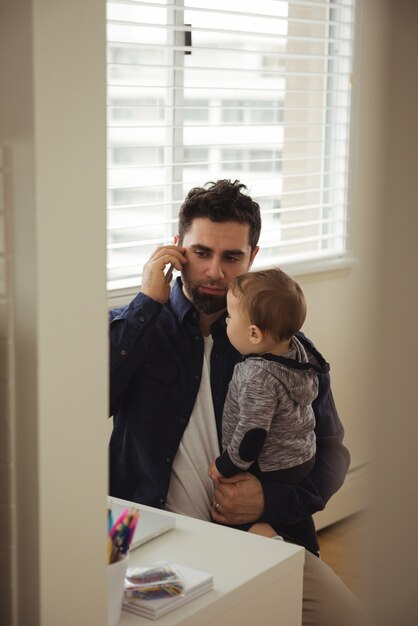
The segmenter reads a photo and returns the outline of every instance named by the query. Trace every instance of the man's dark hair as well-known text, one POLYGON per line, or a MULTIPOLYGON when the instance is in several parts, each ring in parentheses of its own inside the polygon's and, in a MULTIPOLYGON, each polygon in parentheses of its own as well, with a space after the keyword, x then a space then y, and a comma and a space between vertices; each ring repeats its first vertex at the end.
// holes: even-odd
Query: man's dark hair
POLYGON ((190 190, 180 209, 179 216, 179 237, 182 242, 194 219, 200 217, 207 218, 214 222, 226 222, 231 221, 249 225, 249 243, 253 251, 257 245, 261 228, 260 206, 251 197, 242 191, 248 188, 237 180, 219 180, 215 182, 208 182, 202 187, 196 187, 190 190))

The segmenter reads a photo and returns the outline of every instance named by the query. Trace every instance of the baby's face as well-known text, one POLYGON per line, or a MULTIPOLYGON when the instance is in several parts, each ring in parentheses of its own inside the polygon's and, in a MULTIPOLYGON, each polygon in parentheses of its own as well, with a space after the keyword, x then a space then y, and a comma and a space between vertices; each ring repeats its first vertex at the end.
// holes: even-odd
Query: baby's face
POLYGON ((228 316, 226 321, 227 323, 227 333, 229 340, 234 347, 243 355, 252 353, 254 350, 254 345, 250 342, 251 322, 240 305, 240 298, 236 296, 229 290, 227 294, 227 304, 228 316))

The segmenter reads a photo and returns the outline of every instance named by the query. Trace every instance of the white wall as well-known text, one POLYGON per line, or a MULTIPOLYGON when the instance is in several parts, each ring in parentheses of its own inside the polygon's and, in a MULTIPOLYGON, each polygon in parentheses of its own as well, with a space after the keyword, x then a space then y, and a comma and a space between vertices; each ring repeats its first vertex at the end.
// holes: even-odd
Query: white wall
POLYGON ((375 411, 374 398, 371 392, 372 375, 376 367, 376 349, 378 341, 376 323, 379 316, 377 296, 380 272, 381 212, 384 201, 382 177, 386 131, 387 76, 386 72, 388 56, 387 42, 389 34, 386 13, 372 0, 358 2, 352 99, 353 109, 349 189, 349 248, 353 263, 351 268, 327 273, 298 277, 307 297, 309 310, 305 330, 315 341, 331 364, 332 385, 337 407, 346 432, 345 442, 351 454, 351 468, 343 489, 332 498, 324 513, 316 516, 317 527, 321 527, 357 510, 367 503, 367 473, 365 467, 373 457, 373 444, 372 424, 375 411))
POLYGON ((417 321, 418 317, 418 245, 418 186, 417 165, 418 143, 418 3, 413 0, 386 0, 373 3, 376 12, 384 12, 389 35, 386 39, 386 116, 382 131, 384 139, 381 179, 384 198, 381 212, 382 236, 378 325, 380 336, 376 357, 377 364, 374 391, 376 469, 372 486, 372 513, 369 540, 371 609, 373 626, 414 625, 418 623, 417 581, 418 577, 418 491, 417 487, 418 467, 418 416, 416 392, 418 377, 417 357, 418 351, 417 321))
POLYGON ((2 415, 3 432, 8 433, 2 447, 0 477, 7 490, 7 501, 1 496, 2 514, 0 548, 2 557, 1 618, 3 624, 55 626, 105 624, 106 586, 106 521, 107 461, 106 446, 107 382, 107 344, 105 264, 105 3, 100 1, 23 0, 1 4, 0 25, 0 145, 4 148, 5 214, 13 219, 8 232, 6 259, 12 274, 2 301, 8 313, 2 319, 2 332, 7 331, 7 397, 6 413, 2 415))

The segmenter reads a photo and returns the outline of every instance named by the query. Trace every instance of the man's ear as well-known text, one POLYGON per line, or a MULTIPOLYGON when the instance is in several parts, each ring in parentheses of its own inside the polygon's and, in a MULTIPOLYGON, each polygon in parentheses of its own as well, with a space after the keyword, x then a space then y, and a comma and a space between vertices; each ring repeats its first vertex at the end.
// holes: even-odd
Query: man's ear
POLYGON ((175 235, 174 236, 174 244, 177 245, 178 245, 180 239, 178 234, 177 234, 175 235))
POLYGON ((250 257, 249 268, 247 269, 250 269, 252 265, 255 258, 259 251, 259 247, 257 245, 251 253, 250 257))
POLYGON ((249 328, 250 332, 250 336, 249 337, 250 343, 256 345, 260 344, 263 340, 263 332, 255 325, 251 325, 249 328))

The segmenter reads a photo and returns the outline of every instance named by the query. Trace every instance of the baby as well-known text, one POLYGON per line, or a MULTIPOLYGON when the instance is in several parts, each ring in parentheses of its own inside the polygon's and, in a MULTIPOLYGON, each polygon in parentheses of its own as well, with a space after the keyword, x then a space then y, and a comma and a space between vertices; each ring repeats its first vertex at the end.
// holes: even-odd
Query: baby
POLYGON ((318 393, 318 373, 329 369, 328 364, 309 363, 303 344, 294 336, 304 323, 306 315, 306 302, 301 289, 297 283, 279 268, 242 274, 233 280, 227 295, 227 332, 230 342, 246 358, 235 366, 224 407, 222 426, 222 439, 223 453, 210 464, 208 474, 216 482, 222 477, 230 477, 251 467, 251 472, 261 479, 292 483, 299 481, 307 475, 315 463, 315 420, 312 404, 318 393))

